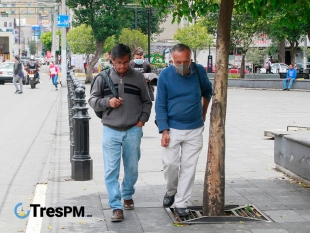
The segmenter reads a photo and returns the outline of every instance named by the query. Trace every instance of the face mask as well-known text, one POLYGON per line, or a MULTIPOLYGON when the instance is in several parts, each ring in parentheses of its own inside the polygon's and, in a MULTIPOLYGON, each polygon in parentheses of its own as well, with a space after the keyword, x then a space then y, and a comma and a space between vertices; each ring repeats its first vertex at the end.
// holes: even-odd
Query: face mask
POLYGON ((189 68, 189 65, 183 64, 182 64, 180 65, 175 66, 176 72, 181 75, 183 76, 187 74, 188 74, 190 66, 189 68))
POLYGON ((143 61, 143 59, 134 59, 134 62, 138 65, 142 65, 143 61))

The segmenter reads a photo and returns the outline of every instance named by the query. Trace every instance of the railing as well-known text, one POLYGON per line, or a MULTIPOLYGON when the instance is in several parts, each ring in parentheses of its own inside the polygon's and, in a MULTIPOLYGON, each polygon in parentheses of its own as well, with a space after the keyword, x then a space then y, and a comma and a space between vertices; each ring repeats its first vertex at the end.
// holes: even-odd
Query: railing
POLYGON ((89 154, 89 121, 91 117, 88 114, 88 108, 86 107, 85 92, 85 86, 81 84, 74 74, 72 70, 68 70, 67 74, 68 100, 68 113, 69 117, 70 139, 70 150, 71 172, 71 176, 73 180, 80 181, 91 180, 93 176, 93 162, 89 154))

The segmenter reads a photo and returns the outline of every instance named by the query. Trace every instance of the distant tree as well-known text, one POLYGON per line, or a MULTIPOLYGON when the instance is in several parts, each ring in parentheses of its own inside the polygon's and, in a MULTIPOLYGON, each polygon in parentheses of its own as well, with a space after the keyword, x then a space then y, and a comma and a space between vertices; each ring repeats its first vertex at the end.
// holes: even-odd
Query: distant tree
POLYGON ((129 46, 132 52, 136 47, 140 47, 145 51, 147 51, 148 45, 148 39, 147 35, 143 34, 140 30, 131 30, 126 28, 124 29, 123 29, 119 37, 119 38, 118 42, 121 43, 125 44, 129 46))
MULTIPOLYGON (((52 32, 46 32, 42 34, 40 40, 41 38, 41 41, 45 48, 45 50, 47 50, 51 51, 52 45, 52 32)), ((58 30, 56 31, 56 35, 59 35, 59 44, 61 47, 61 32, 62 31, 58 30)))
POLYGON ((29 42, 29 50, 31 55, 35 55, 37 51, 37 46, 36 41, 33 40, 29 42))
POLYGON ((249 49, 248 50, 246 54, 246 61, 251 62, 253 65, 253 72, 255 76, 255 70, 256 66, 257 66, 261 65, 262 61, 265 57, 267 53, 267 50, 264 49, 264 50, 261 49, 256 47, 256 48, 253 47, 249 49))
POLYGON ((94 56, 90 62, 88 67, 87 72, 85 83, 91 82, 92 78, 92 74, 93 68, 98 61, 102 54, 104 44, 107 38, 113 35, 117 37, 120 33, 121 29, 125 27, 128 21, 127 18, 129 10, 126 7, 126 3, 129 1, 123 0, 81 0, 67 0, 66 5, 73 10, 74 14, 73 19, 73 25, 76 26, 84 24, 90 27, 94 36, 96 43, 96 47, 94 56))
POLYGON ((192 50, 194 55, 194 61, 196 62, 199 52, 209 46, 213 46, 214 44, 214 39, 213 35, 208 34, 207 28, 201 24, 199 23, 183 28, 179 28, 174 36, 174 39, 189 46, 192 50))
POLYGON ((96 42, 92 32, 92 29, 90 27, 83 24, 72 29, 67 33, 67 37, 68 45, 69 45, 72 52, 76 54, 85 54, 87 63, 89 64, 89 55, 94 53, 96 50, 96 42))
POLYGON ((105 42, 104 45, 103 53, 104 52, 111 52, 112 48, 116 45, 116 42, 117 44, 116 39, 114 35, 109 37, 108 37, 105 42))

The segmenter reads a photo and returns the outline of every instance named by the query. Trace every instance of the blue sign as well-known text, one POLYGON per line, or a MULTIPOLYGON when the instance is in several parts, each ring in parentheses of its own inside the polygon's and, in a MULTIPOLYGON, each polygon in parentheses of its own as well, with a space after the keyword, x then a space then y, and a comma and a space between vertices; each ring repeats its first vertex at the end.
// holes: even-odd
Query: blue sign
POLYGON ((68 28, 69 26, 69 16, 67 15, 58 15, 57 26, 60 27, 64 27, 68 28))

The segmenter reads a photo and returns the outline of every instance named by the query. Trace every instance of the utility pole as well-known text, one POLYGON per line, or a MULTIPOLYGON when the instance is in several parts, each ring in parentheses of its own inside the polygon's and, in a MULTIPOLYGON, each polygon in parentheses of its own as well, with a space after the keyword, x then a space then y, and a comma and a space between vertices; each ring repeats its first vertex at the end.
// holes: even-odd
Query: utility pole
POLYGON ((19 54, 18 54, 20 58, 21 54, 20 49, 21 45, 20 41, 21 29, 21 25, 20 12, 20 8, 19 11, 19 54))
POLYGON ((52 47, 51 52, 52 60, 54 63, 55 65, 56 59, 56 38, 57 22, 57 10, 58 6, 55 6, 54 9, 53 16, 53 20, 52 24, 53 22, 52 33, 52 47))
MULTIPOLYGON (((64 26, 62 29, 62 35, 61 58, 61 65, 62 83, 62 87, 66 87, 67 85, 67 69, 66 64, 67 66, 66 46, 66 29, 64 26)), ((67 0, 62 0, 62 14, 65 15, 66 15, 66 6, 65 1, 67 0)))

